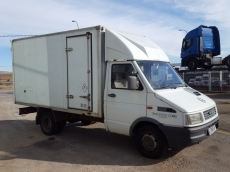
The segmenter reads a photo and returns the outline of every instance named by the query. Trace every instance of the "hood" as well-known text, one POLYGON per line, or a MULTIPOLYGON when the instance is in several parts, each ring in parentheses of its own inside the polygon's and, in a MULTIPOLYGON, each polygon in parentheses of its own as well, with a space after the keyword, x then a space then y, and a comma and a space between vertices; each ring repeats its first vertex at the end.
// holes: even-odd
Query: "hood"
POLYGON ((207 109, 216 105, 214 101, 208 97, 201 93, 191 88, 178 88, 176 89, 168 89, 160 90, 156 91, 156 97, 183 112, 188 112, 186 113, 199 111, 207 109))

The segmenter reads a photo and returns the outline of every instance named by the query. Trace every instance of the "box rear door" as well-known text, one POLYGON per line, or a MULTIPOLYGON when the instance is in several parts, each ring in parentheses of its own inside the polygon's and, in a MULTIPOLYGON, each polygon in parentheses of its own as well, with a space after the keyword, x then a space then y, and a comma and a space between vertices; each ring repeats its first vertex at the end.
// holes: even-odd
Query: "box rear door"
POLYGON ((91 111, 92 106, 91 105, 91 70, 91 41, 90 35, 82 35, 80 36, 72 37, 68 37, 67 40, 67 45, 66 52, 67 50, 68 78, 68 92, 67 96, 68 102, 68 108, 78 109, 91 111))

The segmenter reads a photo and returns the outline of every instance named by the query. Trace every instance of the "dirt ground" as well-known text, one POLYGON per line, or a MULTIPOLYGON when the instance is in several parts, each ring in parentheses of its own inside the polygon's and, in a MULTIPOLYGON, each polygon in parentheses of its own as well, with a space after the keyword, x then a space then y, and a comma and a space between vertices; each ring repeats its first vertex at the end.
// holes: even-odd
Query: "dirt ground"
POLYGON ((41 132, 40 127, 35 125, 35 114, 30 114, 23 116, 18 116, 18 108, 22 106, 13 104, 13 91, 0 91, 0 171, 24 172, 33 171, 58 171, 62 172, 75 171, 182 171, 215 171, 227 172, 230 168, 230 129, 229 125, 230 105, 230 94, 208 94, 208 96, 214 99, 217 103, 220 116, 220 129, 209 138, 199 144, 188 147, 184 149, 173 149, 168 151, 166 156, 158 160, 147 159, 141 156, 136 149, 132 140, 127 136, 106 132, 102 124, 98 123, 85 127, 79 123, 73 124, 68 124, 62 133, 51 137, 46 136, 41 132))

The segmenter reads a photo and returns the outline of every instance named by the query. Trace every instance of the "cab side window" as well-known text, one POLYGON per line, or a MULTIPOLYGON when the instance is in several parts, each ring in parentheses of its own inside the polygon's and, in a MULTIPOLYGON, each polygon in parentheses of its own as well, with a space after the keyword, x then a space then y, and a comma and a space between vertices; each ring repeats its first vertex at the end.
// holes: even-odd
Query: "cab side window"
POLYGON ((193 44, 194 39, 186 39, 188 40, 183 40, 182 47, 183 51, 184 51, 191 47, 193 44))
MULTIPOLYGON (((112 65, 111 80, 111 88, 114 89, 129 89, 128 85, 129 77, 134 76, 133 71, 135 71, 132 65, 130 64, 115 64, 117 65, 112 65)), ((143 87, 138 78, 137 80, 138 90, 143 90, 143 87)))

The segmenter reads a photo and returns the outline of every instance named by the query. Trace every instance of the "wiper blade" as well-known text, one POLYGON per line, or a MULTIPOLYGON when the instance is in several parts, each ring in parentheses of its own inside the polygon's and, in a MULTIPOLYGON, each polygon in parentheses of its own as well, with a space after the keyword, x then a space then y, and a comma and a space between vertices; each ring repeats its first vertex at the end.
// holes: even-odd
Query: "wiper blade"
POLYGON ((183 84, 180 82, 174 82, 171 84, 183 84))
POLYGON ((165 86, 161 86, 160 88, 172 88, 168 85, 163 85, 165 86))

